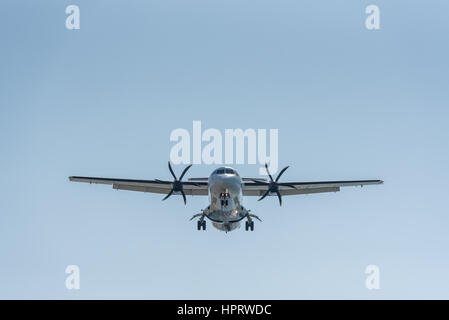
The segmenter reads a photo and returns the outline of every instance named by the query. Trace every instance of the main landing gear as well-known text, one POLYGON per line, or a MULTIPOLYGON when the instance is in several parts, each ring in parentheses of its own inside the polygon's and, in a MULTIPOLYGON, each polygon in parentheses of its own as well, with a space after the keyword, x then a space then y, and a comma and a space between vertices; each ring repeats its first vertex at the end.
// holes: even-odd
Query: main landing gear
POLYGON ((248 214, 247 217, 247 221, 245 223, 245 230, 248 231, 254 231, 254 222, 252 218, 254 218, 260 221, 262 221, 259 217, 253 214, 248 214))
POLYGON ((197 225, 197 230, 206 230, 206 220, 203 219, 205 218, 198 220, 197 225))
POLYGON ((199 217, 199 220, 197 222, 197 230, 206 230, 206 224, 204 210, 202 213, 196 214, 189 220, 192 220, 198 217, 199 217))

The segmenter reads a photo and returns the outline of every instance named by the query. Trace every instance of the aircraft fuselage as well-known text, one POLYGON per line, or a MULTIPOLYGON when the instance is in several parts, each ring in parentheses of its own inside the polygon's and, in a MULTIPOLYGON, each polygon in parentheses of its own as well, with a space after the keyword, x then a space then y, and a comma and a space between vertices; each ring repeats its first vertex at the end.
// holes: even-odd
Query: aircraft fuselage
POLYGON ((240 227, 240 222, 247 216, 248 212, 242 205, 242 201, 243 197, 242 192, 242 180, 236 170, 229 167, 223 167, 215 170, 208 178, 209 197, 210 205, 204 211, 205 216, 212 221, 212 225, 219 230, 227 232, 234 230, 240 227))

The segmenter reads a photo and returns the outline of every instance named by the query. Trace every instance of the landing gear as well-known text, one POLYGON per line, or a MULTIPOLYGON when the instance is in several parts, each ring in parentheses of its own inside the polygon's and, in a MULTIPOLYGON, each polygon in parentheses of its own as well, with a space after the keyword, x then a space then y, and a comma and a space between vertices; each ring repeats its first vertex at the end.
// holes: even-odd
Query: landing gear
POLYGON ((197 230, 206 230, 206 221, 204 219, 200 219, 197 223, 197 230))
MULTIPOLYGON (((199 219, 197 222, 197 230, 206 230, 205 212, 205 210, 200 210, 203 212, 193 215, 192 218, 189 220, 192 220, 196 218, 200 218, 199 219)), ((207 210, 210 208, 208 207, 205 209, 207 210)))
POLYGON ((252 218, 254 218, 260 221, 263 221, 256 215, 247 213, 247 221, 245 223, 245 230, 247 231, 249 230, 254 231, 254 222, 252 218))

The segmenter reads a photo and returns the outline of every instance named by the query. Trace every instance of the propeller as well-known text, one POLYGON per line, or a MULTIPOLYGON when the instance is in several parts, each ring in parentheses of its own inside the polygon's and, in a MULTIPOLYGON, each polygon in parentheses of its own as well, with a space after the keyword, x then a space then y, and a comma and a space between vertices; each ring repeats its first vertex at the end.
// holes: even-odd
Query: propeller
POLYGON ((172 183, 172 188, 170 191, 162 200, 166 200, 168 198, 175 192, 179 192, 182 194, 185 205, 186 203, 186 196, 183 189, 183 184, 182 179, 186 173, 190 168, 193 165, 188 165, 182 172, 178 180, 171 166, 170 160, 168 163, 169 170, 175 180, 172 183))
MULTIPOLYGON (((283 173, 290 167, 288 166, 284 167, 279 173, 275 180, 273 178, 269 171, 267 163, 265 163, 265 167, 269 177, 270 178, 270 182, 264 182, 258 181, 258 183, 263 184, 268 186, 268 188, 266 192, 257 200, 259 201, 263 200, 265 197, 271 193, 276 193, 277 197, 278 197, 280 206, 282 206, 282 197, 280 193, 279 188, 280 184, 278 182, 283 173)), ((295 189, 297 188, 294 185, 282 183, 282 186, 286 186, 295 189)))

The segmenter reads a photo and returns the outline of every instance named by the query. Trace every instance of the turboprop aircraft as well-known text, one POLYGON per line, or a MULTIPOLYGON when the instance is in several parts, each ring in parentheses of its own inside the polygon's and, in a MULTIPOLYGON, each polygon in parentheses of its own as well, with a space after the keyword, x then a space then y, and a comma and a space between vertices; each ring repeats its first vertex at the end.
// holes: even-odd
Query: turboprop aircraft
POLYGON ((153 180, 141 180, 70 176, 69 181, 112 185, 113 189, 165 194, 167 195, 161 200, 165 200, 174 195, 182 195, 185 205, 187 200, 185 195, 200 196, 209 196, 209 205, 199 213, 194 215, 190 220, 197 218, 197 230, 206 230, 206 219, 210 220, 213 226, 219 230, 227 232, 240 228, 241 221, 246 219, 245 224, 245 231, 254 230, 254 219, 262 220, 245 208, 242 201, 244 196, 259 196, 259 201, 264 199, 268 196, 277 196, 280 206, 282 206, 282 196, 340 191, 340 187, 353 186, 360 186, 376 184, 383 184, 382 180, 325 181, 305 182, 279 182, 280 178, 289 167, 284 167, 274 179, 270 173, 266 163, 265 166, 269 179, 240 177, 237 171, 230 167, 221 167, 213 171, 208 178, 191 178, 186 181, 181 181, 192 165, 188 165, 182 172, 178 180, 169 161, 168 168, 174 180, 170 181, 157 179, 153 180))

